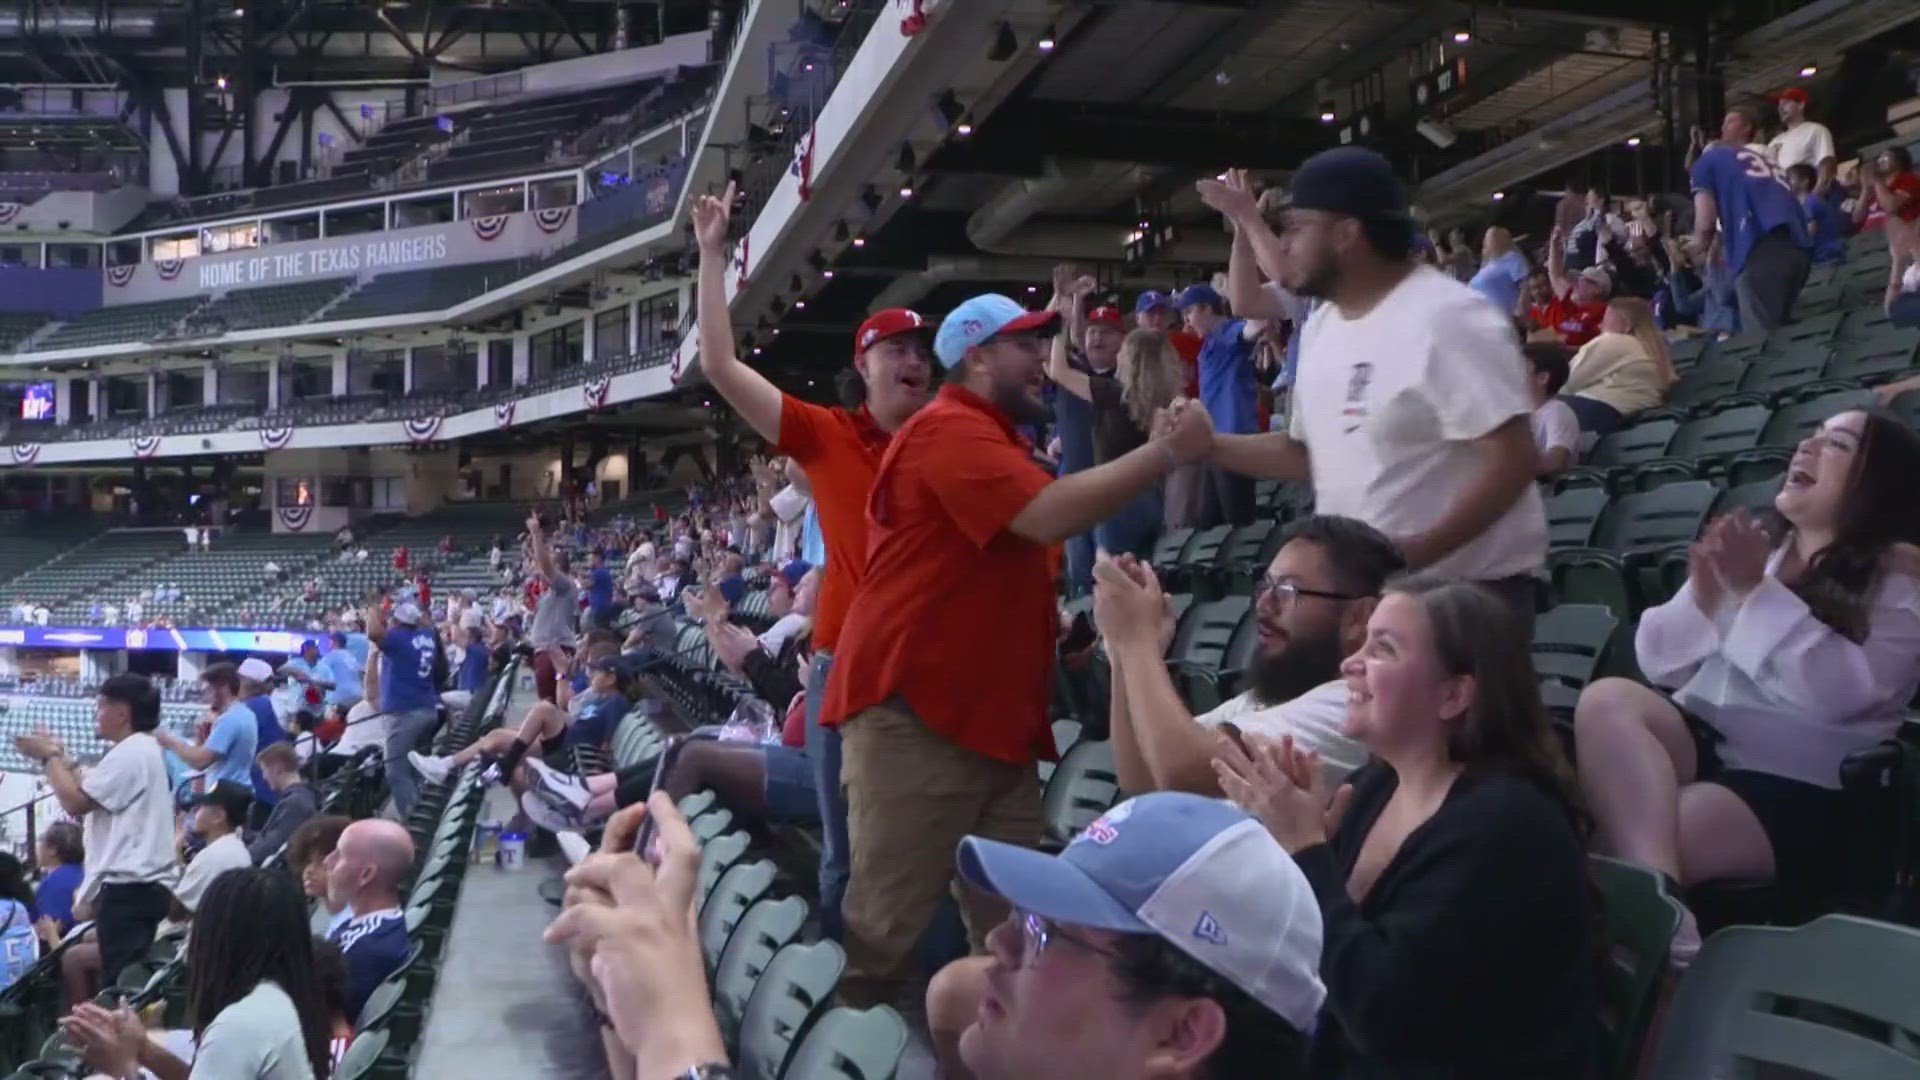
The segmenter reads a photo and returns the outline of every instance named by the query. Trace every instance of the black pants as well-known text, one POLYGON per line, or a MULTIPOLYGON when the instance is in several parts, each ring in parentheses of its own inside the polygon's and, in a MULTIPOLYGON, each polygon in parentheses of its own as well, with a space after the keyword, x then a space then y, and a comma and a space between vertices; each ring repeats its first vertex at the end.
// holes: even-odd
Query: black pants
POLYGON ((153 883, 107 883, 101 885, 95 911, 95 934, 101 957, 101 986, 111 987, 125 966, 142 958, 154 942, 157 927, 168 915, 171 895, 166 887, 153 883))
POLYGON ((1237 527, 1251 524, 1254 518, 1255 506, 1255 484, 1252 478, 1209 465, 1204 468, 1205 500, 1204 522, 1208 527, 1226 524, 1237 527))
POLYGON ((1761 236, 1754 244, 1736 281, 1743 331, 1771 330, 1787 324, 1791 319, 1793 307, 1810 273, 1811 256, 1809 251, 1796 245, 1782 231, 1761 236))

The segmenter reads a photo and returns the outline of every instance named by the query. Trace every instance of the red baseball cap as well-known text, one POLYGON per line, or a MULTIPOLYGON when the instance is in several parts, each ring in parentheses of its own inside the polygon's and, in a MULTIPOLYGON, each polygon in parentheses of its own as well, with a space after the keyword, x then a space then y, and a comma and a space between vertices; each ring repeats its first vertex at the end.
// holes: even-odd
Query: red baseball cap
POLYGON ((1124 330, 1125 324, 1123 316, 1118 308, 1110 306, 1102 306, 1093 309, 1086 317, 1087 325, 1106 325, 1124 330))
POLYGON ((1795 86, 1777 92, 1771 96, 1773 100, 1793 100, 1803 105, 1808 102, 1809 97, 1805 89, 1795 86))
POLYGON ((916 312, 909 309, 897 308, 879 311, 860 324, 855 337, 855 354, 859 355, 878 342, 901 335, 916 334, 931 342, 936 328, 916 312))

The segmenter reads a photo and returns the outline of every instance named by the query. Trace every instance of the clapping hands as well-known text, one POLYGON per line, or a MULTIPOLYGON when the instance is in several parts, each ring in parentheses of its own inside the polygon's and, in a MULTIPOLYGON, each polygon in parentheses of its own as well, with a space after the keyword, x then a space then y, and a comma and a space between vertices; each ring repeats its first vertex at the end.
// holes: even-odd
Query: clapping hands
POLYGON ((1127 644, 1154 642, 1162 655, 1173 639, 1175 624, 1171 599, 1161 587, 1151 567, 1131 555, 1110 556, 1102 554, 1093 567, 1094 591, 1093 619, 1095 626, 1114 648, 1127 644))
POLYGON ((1689 573, 1694 592, 1709 615, 1725 599, 1741 600, 1759 585, 1765 573, 1772 546, 1771 538, 1757 520, 1743 511, 1736 511, 1712 521, 1703 535, 1689 550, 1689 573))
POLYGON ((1255 736, 1242 743, 1229 740, 1215 756, 1214 768, 1223 793, 1239 808, 1259 819, 1290 855, 1323 842, 1334 834, 1352 796, 1351 784, 1335 787, 1328 781, 1318 754, 1298 747, 1289 735, 1277 741, 1255 736))

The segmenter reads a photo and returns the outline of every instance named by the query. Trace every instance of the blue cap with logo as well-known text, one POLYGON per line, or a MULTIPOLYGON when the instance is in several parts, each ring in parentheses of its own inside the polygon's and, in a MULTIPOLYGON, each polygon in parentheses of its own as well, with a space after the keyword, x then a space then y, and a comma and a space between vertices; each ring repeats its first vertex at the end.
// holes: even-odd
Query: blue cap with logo
POLYGON ((1163 308, 1172 309, 1174 305, 1172 300, 1167 293, 1155 289, 1141 293, 1137 300, 1133 313, 1137 315, 1163 308))
POLYGON ((1057 856, 978 837, 965 837, 958 848, 958 870, 963 881, 1004 899, 1016 909, 1068 925, 1160 937, 1239 988, 1303 1033, 1312 1031, 1327 992, 1319 977, 1323 929, 1318 900, 1302 871, 1260 822, 1224 801, 1178 792, 1157 792, 1121 802, 1085 829, 1057 856))
POLYGON ((935 338, 934 351, 944 368, 951 370, 960 363, 968 349, 979 346, 1000 335, 1057 329, 1060 314, 1052 311, 1030 311, 1011 298, 998 294, 983 294, 963 302, 942 320, 935 338))
POLYGON ((1209 284, 1196 284, 1186 288, 1180 293, 1175 306, 1182 312, 1197 304, 1206 303, 1224 312, 1228 306, 1224 297, 1209 284))

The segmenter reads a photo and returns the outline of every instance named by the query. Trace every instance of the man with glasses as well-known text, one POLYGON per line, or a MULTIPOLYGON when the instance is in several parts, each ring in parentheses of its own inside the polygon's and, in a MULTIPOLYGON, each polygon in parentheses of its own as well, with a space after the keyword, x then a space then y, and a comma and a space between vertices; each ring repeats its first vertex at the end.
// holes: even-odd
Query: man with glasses
POLYGON ((1032 1077, 1143 1078, 1256 1077, 1285 1080, 1306 1076, 1306 1048, 1326 991, 1318 976, 1322 947, 1322 914, 1306 878, 1257 820, 1222 802, 1181 793, 1156 793, 1122 802, 1087 828, 1057 857, 974 836, 960 843, 957 868, 963 881, 1005 900, 1015 911, 990 937, 987 962, 962 961, 981 989, 976 1017, 959 1038, 958 1057, 978 1080, 1032 1077))
POLYGON ((1407 567, 1397 547, 1376 529, 1351 518, 1312 516, 1294 523, 1255 592, 1256 647, 1245 674, 1246 691, 1199 717, 1188 712, 1162 658, 1172 631, 1165 598, 1149 567, 1129 560, 1103 562, 1096 570, 1094 617, 1112 663, 1111 730, 1121 789, 1136 792, 1174 790, 1218 797, 1221 792, 1211 763, 1227 739, 1223 724, 1272 739, 1290 735, 1297 744, 1318 754, 1327 768, 1343 776, 1365 762, 1367 750, 1343 734, 1348 694, 1339 672, 1341 661, 1361 646, 1376 599, 1389 578, 1407 567))

